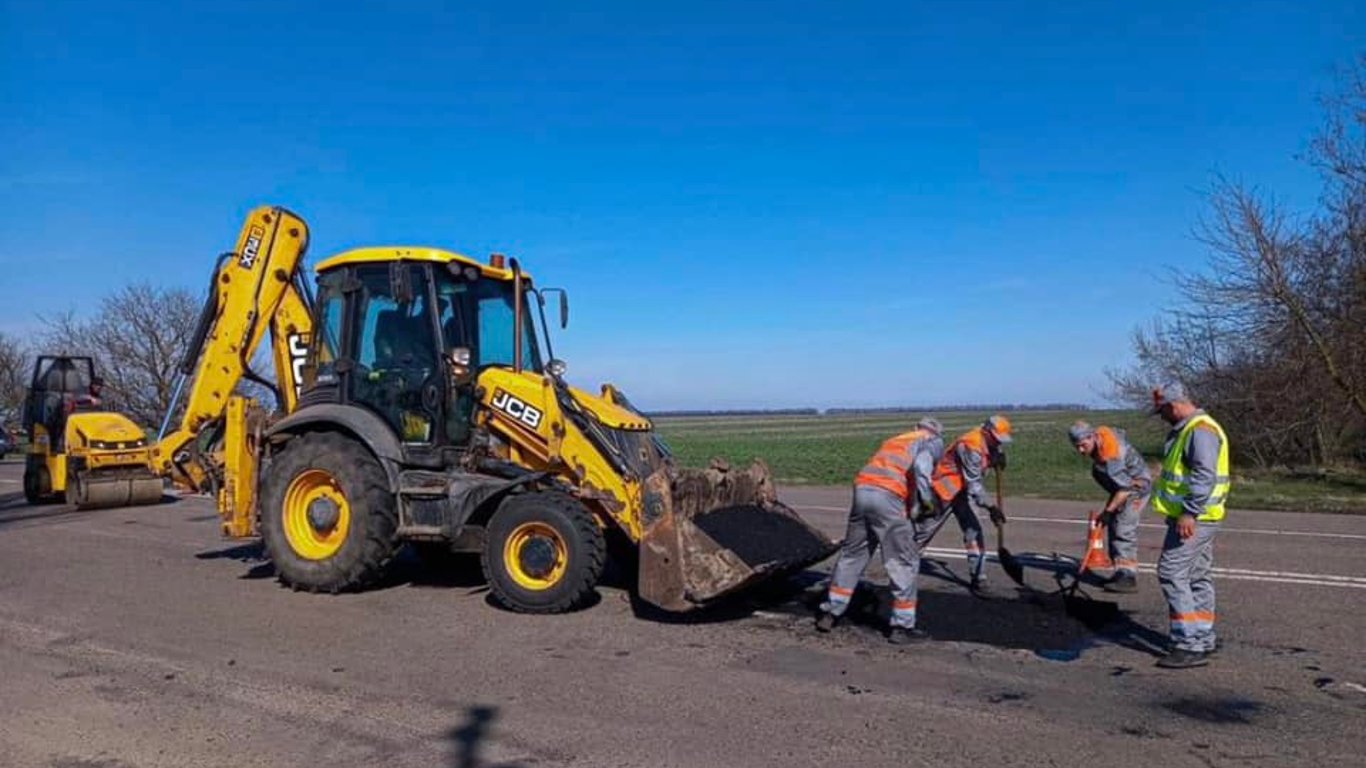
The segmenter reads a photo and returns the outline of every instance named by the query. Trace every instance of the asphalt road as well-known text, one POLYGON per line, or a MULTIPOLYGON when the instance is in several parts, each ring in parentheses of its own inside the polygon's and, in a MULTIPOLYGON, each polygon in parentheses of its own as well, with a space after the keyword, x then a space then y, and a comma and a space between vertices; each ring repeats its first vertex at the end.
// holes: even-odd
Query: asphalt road
MULTIPOLYGON (((971 598, 956 580, 965 571, 952 522, 936 539, 923 581, 921 621, 935 641, 907 649, 888 647, 870 624, 848 623, 829 636, 814 635, 805 601, 817 592, 818 572, 687 623, 668 623, 634 610, 626 591, 606 586, 597 605, 569 616, 523 617, 493 608, 478 580, 464 571, 438 573, 405 559, 388 585, 358 595, 299 595, 279 586, 255 546, 221 540, 210 501, 191 497, 150 507, 83 512, 60 506, 27 507, 20 496, 20 465, 12 459, 0 466, 0 765, 72 768, 139 766, 899 766, 1125 765, 1196 766, 1361 765, 1366 741, 1366 617, 1366 518, 1233 511, 1218 544, 1219 627, 1227 646, 1208 669, 1169 673, 1151 667, 1165 628, 1165 610, 1152 573, 1142 576, 1140 595, 1066 602, 1054 592, 1054 558, 1080 554, 1085 505, 1021 500, 1009 503, 1011 549, 1030 554, 1029 590, 1006 589, 1006 577, 993 565, 996 600, 971 598)), ((832 534, 842 530, 846 489, 786 489, 784 498, 832 534)), ((1141 559, 1154 562, 1162 531, 1143 528, 1141 559)))

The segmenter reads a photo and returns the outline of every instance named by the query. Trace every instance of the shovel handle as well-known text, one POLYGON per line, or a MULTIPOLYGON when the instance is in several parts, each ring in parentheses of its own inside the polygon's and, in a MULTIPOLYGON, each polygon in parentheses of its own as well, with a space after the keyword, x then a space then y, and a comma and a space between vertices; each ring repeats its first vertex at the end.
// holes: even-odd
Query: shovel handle
MULTIPOLYGON (((1001 517, 1004 518, 1004 514, 1002 484, 1003 484, 1002 473, 999 467, 993 469, 995 485, 995 501, 1001 517)), ((992 520, 996 528, 998 543, 998 550, 1004 547, 1003 521, 992 520)))

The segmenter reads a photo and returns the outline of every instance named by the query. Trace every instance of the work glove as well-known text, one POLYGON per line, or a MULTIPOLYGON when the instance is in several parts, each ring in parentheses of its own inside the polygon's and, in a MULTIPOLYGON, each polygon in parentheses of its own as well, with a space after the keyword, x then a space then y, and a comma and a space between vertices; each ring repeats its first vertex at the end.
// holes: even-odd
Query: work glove
POLYGON ((1008 521, 1002 509, 995 505, 988 505, 987 510, 991 521, 996 525, 1003 525, 1008 521))

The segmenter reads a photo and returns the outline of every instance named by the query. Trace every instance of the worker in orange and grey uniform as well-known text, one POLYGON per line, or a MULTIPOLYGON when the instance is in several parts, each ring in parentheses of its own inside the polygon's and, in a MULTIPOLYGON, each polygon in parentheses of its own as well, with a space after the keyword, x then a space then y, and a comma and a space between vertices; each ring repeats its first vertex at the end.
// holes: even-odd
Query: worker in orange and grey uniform
POLYGON ((1116 569, 1103 588, 1109 592, 1130 593, 1137 591, 1137 538, 1140 516, 1151 495, 1152 478, 1142 454, 1129 443, 1123 430, 1105 426, 1092 426, 1084 421, 1078 421, 1069 428, 1069 438, 1076 451, 1092 460, 1092 477, 1110 496, 1099 514, 1107 532, 1109 555, 1116 569))
POLYGON ((925 632, 916 628, 917 578, 919 567, 919 549, 912 520, 916 510, 931 504, 932 492, 930 486, 933 468, 943 454, 942 427, 934 418, 922 418, 912 431, 898 435, 885 441, 856 477, 846 536, 816 623, 817 631, 829 632, 848 608, 856 587, 871 558, 872 549, 880 545, 883 563, 891 585, 893 601, 888 640, 897 645, 925 639, 925 632))
POLYGON ((982 526, 976 510, 985 510, 994 522, 1005 523, 1005 517, 999 507, 988 498, 983 479, 986 469, 1001 471, 1005 468, 1004 446, 1013 440, 1011 423, 1007 417, 999 414, 990 417, 980 426, 962 435, 947 449, 935 468, 931 483, 937 509, 935 518, 917 526, 917 542, 921 548, 926 546, 950 515, 955 517, 963 533, 969 566, 971 590, 980 594, 986 593, 984 538, 982 526))
POLYGON ((1157 567, 1158 577, 1169 606, 1171 650, 1156 665, 1177 670, 1207 665, 1209 655, 1219 650, 1215 632, 1215 592, 1212 578, 1215 537, 1225 516, 1225 506, 1231 486, 1229 441, 1222 427, 1194 403, 1178 383, 1153 390, 1153 411, 1172 427, 1165 444, 1165 456, 1160 476, 1154 484, 1153 507, 1167 518, 1168 528, 1157 567))

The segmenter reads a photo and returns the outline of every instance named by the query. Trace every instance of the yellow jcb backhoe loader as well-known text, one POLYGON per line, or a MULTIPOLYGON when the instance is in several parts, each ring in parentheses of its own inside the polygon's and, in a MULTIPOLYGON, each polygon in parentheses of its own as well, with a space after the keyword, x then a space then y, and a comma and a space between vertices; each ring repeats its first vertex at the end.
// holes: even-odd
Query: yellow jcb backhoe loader
MULTIPOLYGON (((303 219, 279 207, 251 212, 234 251, 222 256, 177 389, 176 404, 151 453, 154 470, 190 487, 216 491, 225 534, 235 537, 260 535, 282 581, 298 590, 333 592, 360 588, 380 576, 404 542, 479 553, 493 596, 504 606, 525 612, 560 612, 580 606, 592 595, 607 556, 607 532, 617 530, 637 548, 639 596, 665 610, 682 611, 704 605, 764 577, 803 566, 827 556, 835 545, 777 500, 766 467, 677 469, 649 421, 609 384, 596 396, 567 384, 562 363, 551 356, 545 309, 550 290, 538 290, 516 261, 495 255, 486 263, 433 247, 380 247, 351 250, 318 263, 316 300, 301 267, 309 233, 303 219), (273 387, 282 413, 272 415, 234 391, 243 377, 273 387), (276 380, 256 374, 248 364, 269 329, 276 380)), ((568 301, 558 292, 559 325, 567 324, 568 301)))
POLYGON ((99 381, 90 356, 42 355, 36 359, 23 411, 23 425, 28 441, 23 486, 27 503, 35 504, 62 499, 82 509, 97 507, 154 503, 162 499, 163 481, 149 469, 150 450, 144 431, 124 415, 102 409, 98 396, 99 381))

